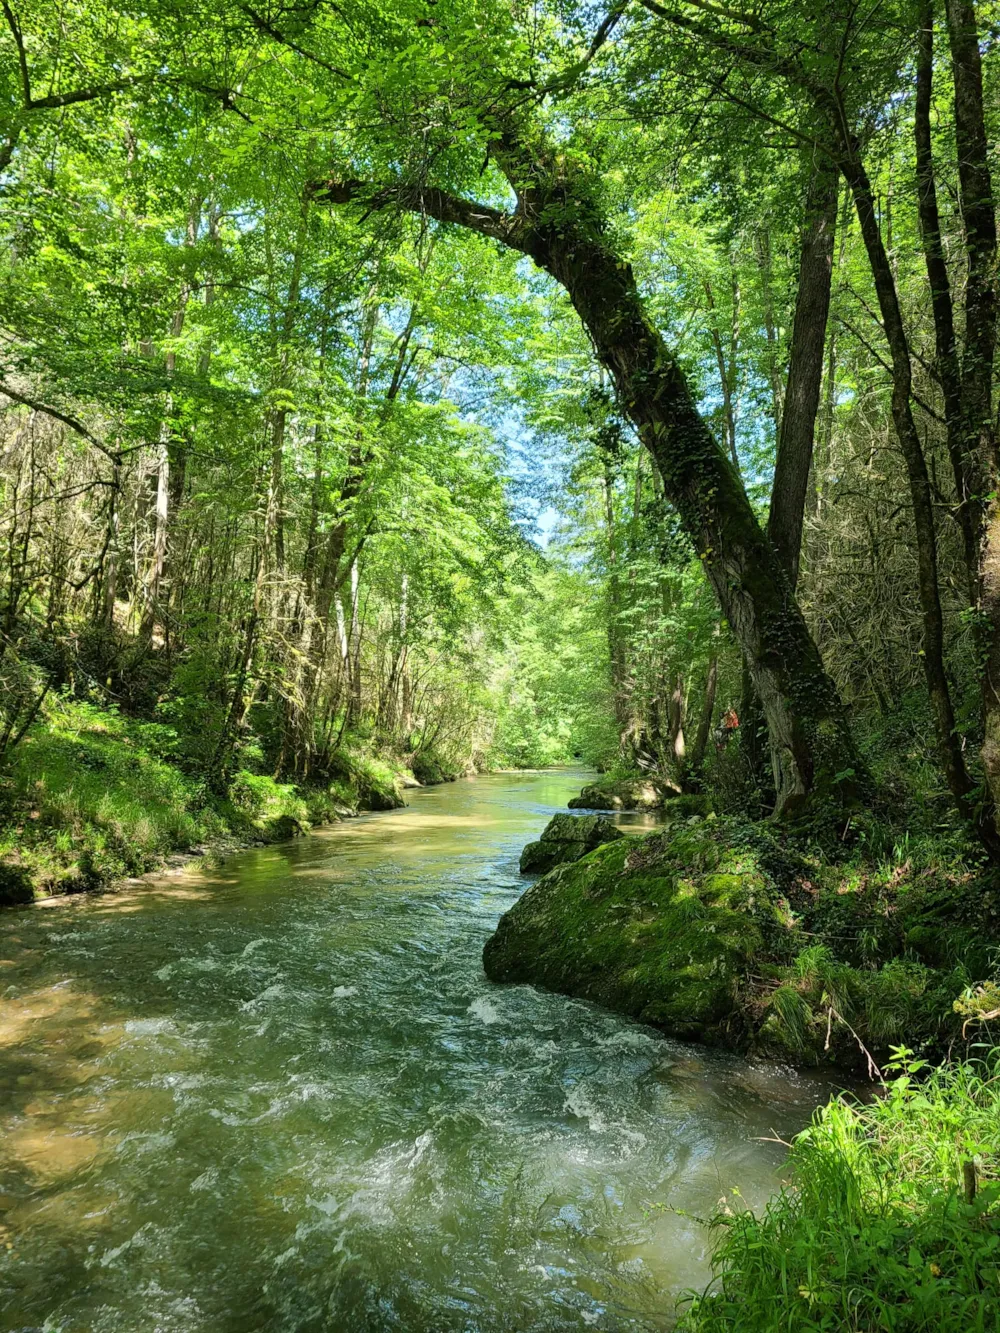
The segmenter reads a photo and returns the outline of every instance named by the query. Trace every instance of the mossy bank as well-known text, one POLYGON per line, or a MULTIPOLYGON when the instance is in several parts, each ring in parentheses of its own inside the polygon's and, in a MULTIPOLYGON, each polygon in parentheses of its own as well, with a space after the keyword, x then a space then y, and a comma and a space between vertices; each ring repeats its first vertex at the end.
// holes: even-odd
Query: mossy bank
MULTIPOLYGON (((171 854, 283 840, 363 810, 383 810, 403 805, 403 788, 420 784, 399 758, 376 755, 349 736, 338 750, 324 781, 303 785, 277 780, 248 763, 229 774, 223 791, 212 790, 197 767, 185 762, 173 730, 79 700, 55 699, 10 757, 0 778, 0 906, 24 904, 40 897, 105 888, 120 879, 158 869, 171 854)), ((439 780, 446 775, 438 760, 423 779, 439 780)))
POLYGON ((880 864, 856 855, 831 865, 785 829, 724 818, 683 817, 683 803, 664 832, 609 842, 571 864, 560 865, 535 883, 503 917, 483 953, 487 975, 496 982, 525 982, 592 1000, 680 1037, 810 1064, 828 1060, 849 1064, 866 1061, 865 1049, 878 1059, 897 1042, 944 1050, 988 1006, 995 991, 996 954, 999 935, 993 879, 982 873, 898 857, 880 864))

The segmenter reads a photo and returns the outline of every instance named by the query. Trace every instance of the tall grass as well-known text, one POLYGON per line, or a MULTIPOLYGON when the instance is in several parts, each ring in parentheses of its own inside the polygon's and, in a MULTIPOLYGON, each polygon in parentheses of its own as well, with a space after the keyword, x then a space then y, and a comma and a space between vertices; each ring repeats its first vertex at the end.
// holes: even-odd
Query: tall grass
POLYGON ((736 1200, 710 1223, 716 1231, 715 1280, 707 1293, 692 1297, 680 1327, 687 1333, 808 1333, 997 1333, 1000 1320, 1000 1054, 927 1072, 902 1049, 895 1063, 899 1073, 872 1104, 861 1105, 844 1096, 834 1099, 793 1143, 789 1161, 791 1180, 759 1217, 736 1200))

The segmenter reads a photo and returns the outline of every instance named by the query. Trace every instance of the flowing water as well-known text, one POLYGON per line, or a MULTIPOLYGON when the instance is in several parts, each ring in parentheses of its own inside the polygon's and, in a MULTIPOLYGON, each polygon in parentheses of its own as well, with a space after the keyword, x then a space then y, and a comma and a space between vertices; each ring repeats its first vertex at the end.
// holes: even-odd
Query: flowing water
POLYGON ((735 1188, 758 1205, 780 1181, 783 1138, 800 1129, 829 1088, 785 1070, 682 1045, 588 1004, 522 987, 492 988, 481 971, 480 952, 499 915, 524 887, 516 871, 519 849, 579 787, 584 774, 564 771, 482 778, 412 793, 410 808, 338 825, 305 840, 233 856, 224 867, 111 895, 0 916, 0 1329, 74 1333, 332 1333, 669 1329, 674 1293, 707 1280, 707 1234, 698 1220, 735 1188))

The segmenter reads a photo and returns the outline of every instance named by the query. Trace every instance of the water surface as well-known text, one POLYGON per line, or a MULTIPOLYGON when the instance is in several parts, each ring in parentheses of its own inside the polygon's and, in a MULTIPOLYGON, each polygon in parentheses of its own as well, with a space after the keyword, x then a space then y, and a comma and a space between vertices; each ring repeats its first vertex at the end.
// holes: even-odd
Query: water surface
POLYGON ((780 1180, 784 1138, 801 1128, 829 1088, 783 1069, 685 1046, 588 1004, 519 987, 493 988, 481 973, 480 952, 499 915, 524 888, 516 869, 519 850, 579 788, 584 775, 561 771, 487 777, 411 793, 409 809, 364 817, 291 844, 235 855, 222 869, 104 897, 0 915, 0 1330, 45 1329, 47 1333, 447 1333, 669 1329, 673 1293, 707 1280, 707 1233, 698 1220, 734 1189, 759 1204, 780 1180))

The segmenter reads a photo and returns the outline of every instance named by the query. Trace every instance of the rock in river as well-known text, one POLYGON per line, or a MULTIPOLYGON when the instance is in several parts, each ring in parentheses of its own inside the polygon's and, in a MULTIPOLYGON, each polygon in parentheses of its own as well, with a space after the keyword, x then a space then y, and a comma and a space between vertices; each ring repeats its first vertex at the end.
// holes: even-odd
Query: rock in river
POLYGON ((528 983, 593 1000, 678 1036, 733 1046, 743 1045, 752 1022, 744 996, 746 981, 764 947, 791 933, 787 910, 751 847, 728 845, 722 825, 698 819, 649 836, 619 838, 570 863, 558 865, 529 888, 500 921, 483 954, 484 967, 491 981, 528 983))
POLYGON ((578 860, 596 847, 623 837, 623 833, 604 816, 593 815, 581 817, 557 813, 549 823, 538 841, 527 844, 521 853, 520 864, 521 873, 547 872, 557 865, 578 860))
POLYGON ((641 777, 634 779, 604 778, 583 788, 579 796, 568 801, 569 808, 577 809, 647 811, 662 808, 666 800, 678 795, 678 788, 658 779, 641 777))

